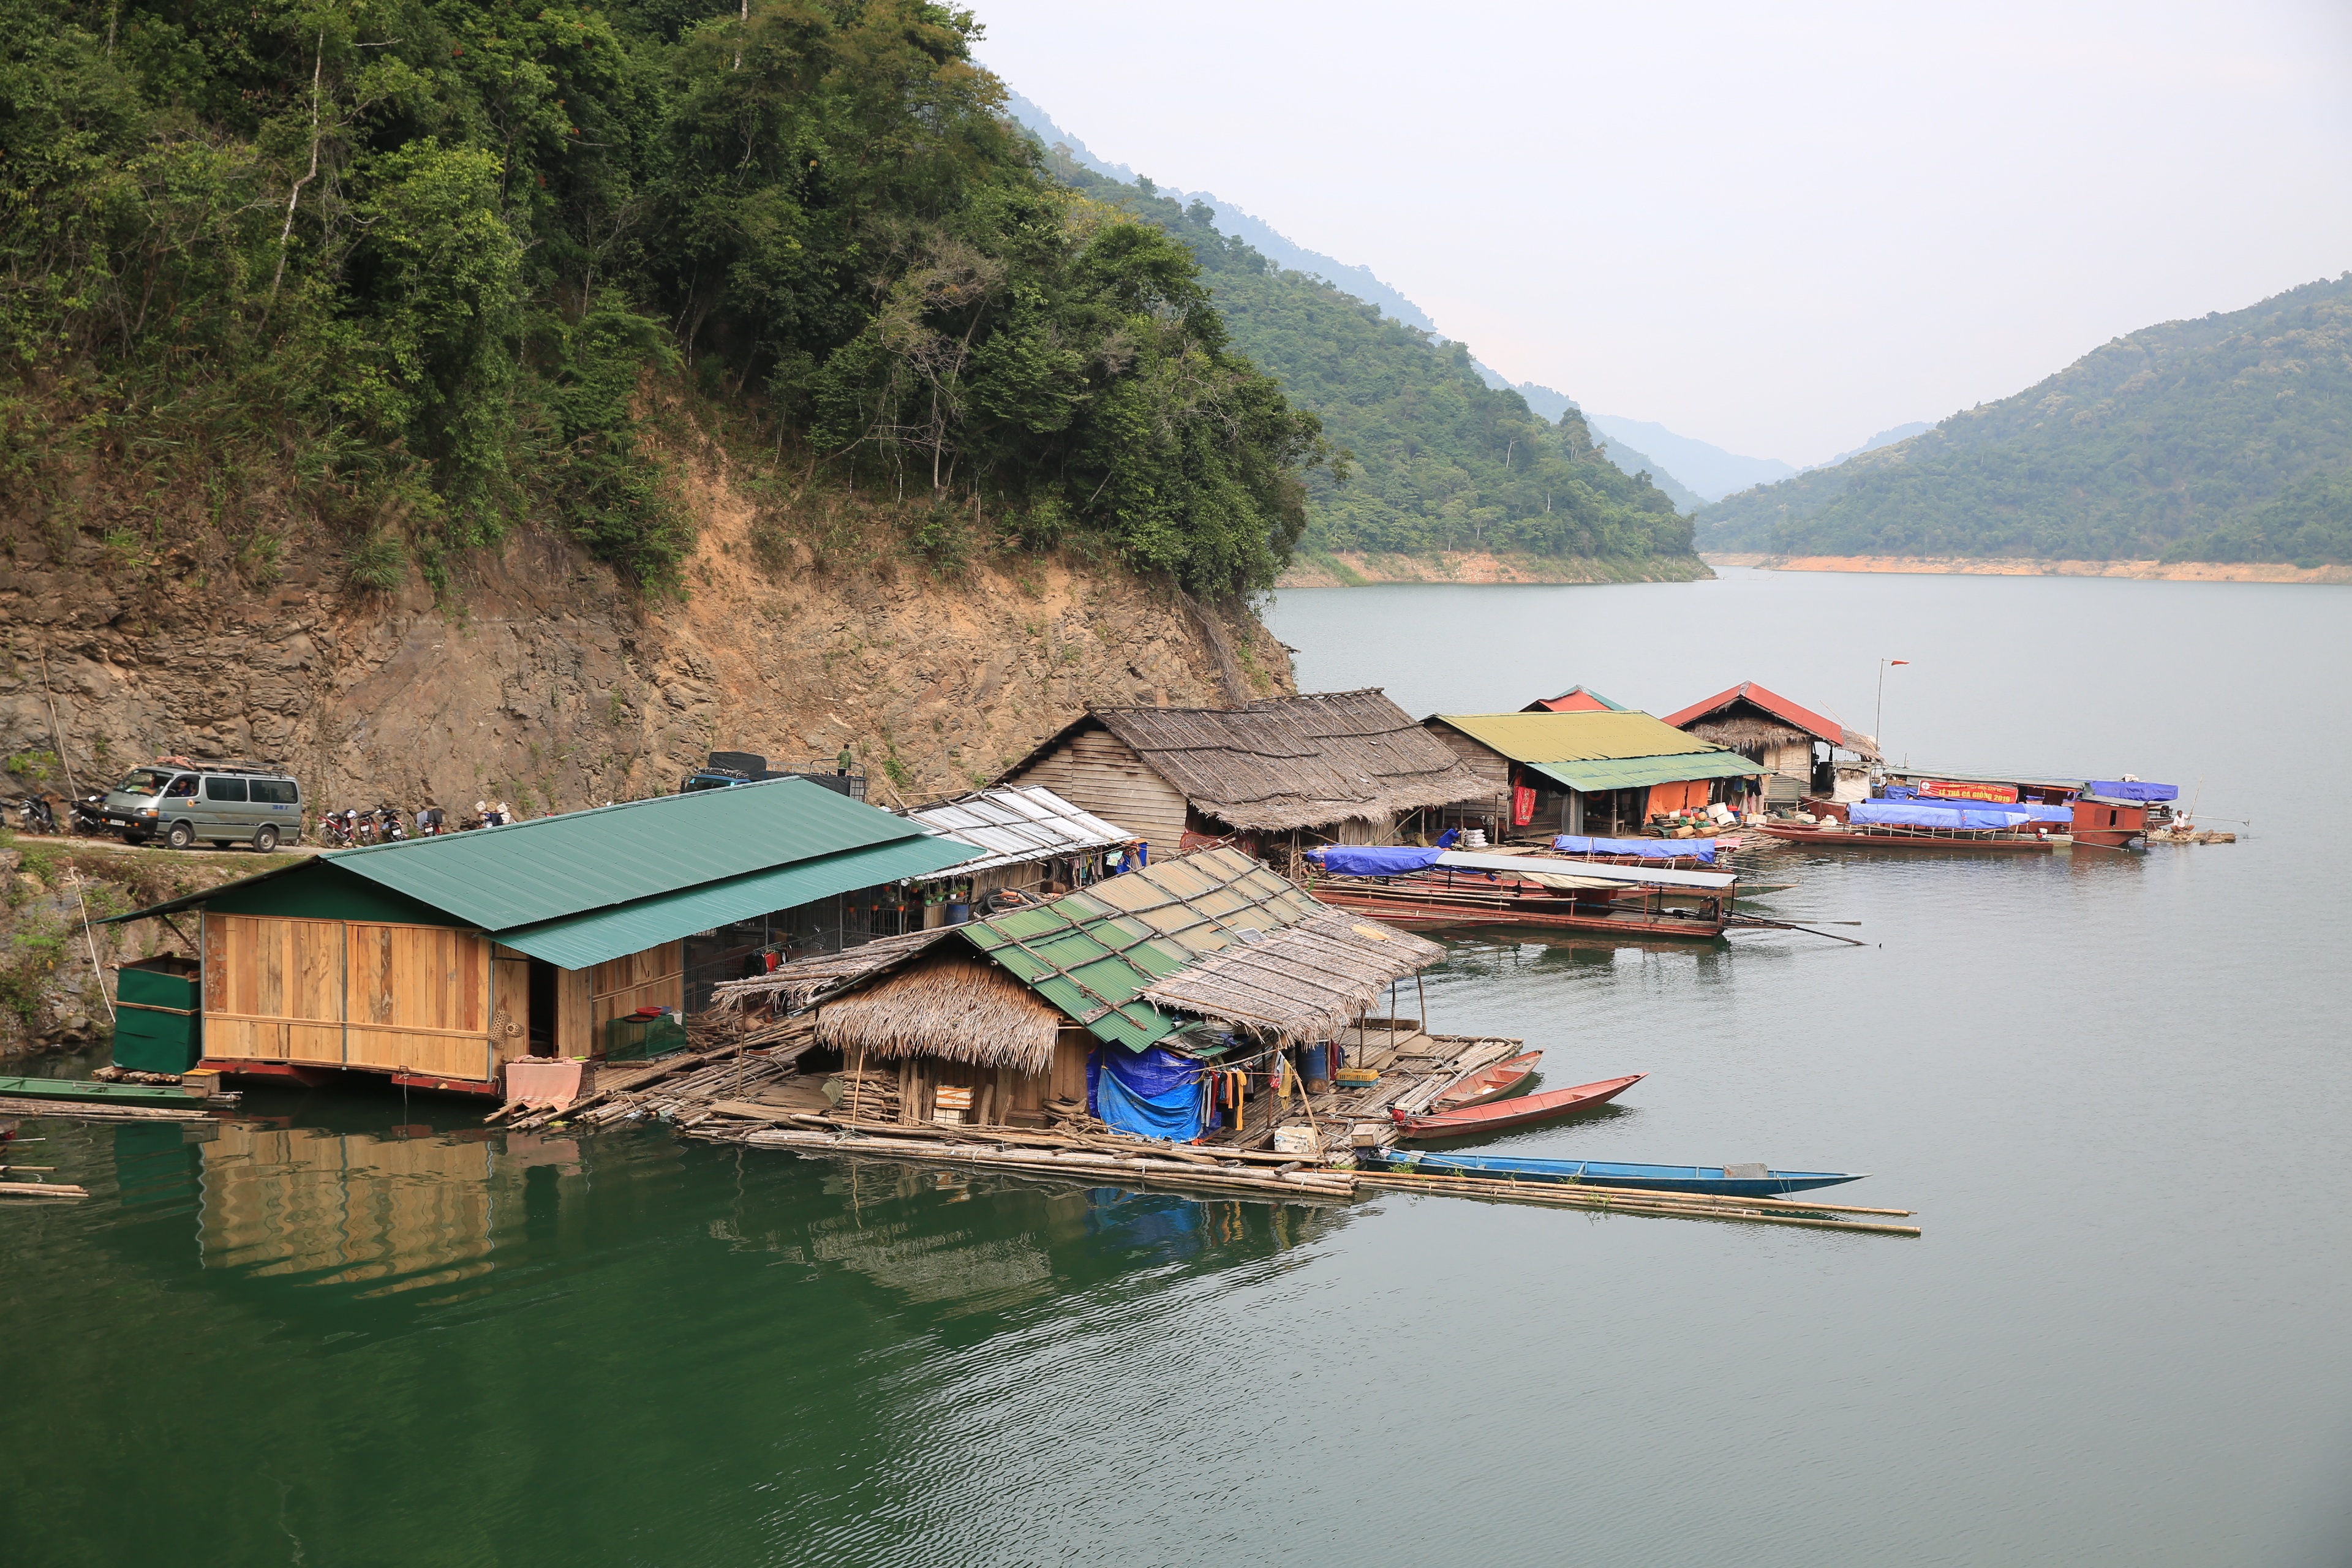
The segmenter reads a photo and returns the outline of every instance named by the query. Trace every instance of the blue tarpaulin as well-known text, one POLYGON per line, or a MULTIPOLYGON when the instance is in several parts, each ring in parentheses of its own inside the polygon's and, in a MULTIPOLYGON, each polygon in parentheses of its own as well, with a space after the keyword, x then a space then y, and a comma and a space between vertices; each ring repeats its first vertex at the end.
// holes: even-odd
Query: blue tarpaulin
POLYGON ((2108 798, 2147 802, 2168 802, 2178 799, 2179 791, 2176 785, 2132 780, 2121 781, 2095 781, 2086 784, 2086 793, 2108 798))
POLYGON ((1716 841, 1712 839, 1670 840, 1645 838, 1620 839, 1563 835, 1553 839, 1552 848, 1563 853, 1643 857, 1648 858, 1669 858, 1688 856, 1710 865, 1715 861, 1716 841))
POLYGON ((1885 801, 1889 802, 1910 802, 1940 809, 1982 809, 2024 813, 2030 821, 2070 824, 2074 818, 2071 805, 2021 801, 2014 803, 1969 802, 1916 795, 1916 786, 1906 784, 1887 784, 1885 790, 1885 801))
POLYGON ((1437 848, 1364 847, 1360 846, 1328 846, 1312 852, 1326 871, 1339 875, 1373 876, 1399 874, 1421 870, 1436 864, 1443 851, 1437 848))
POLYGON ((1206 1095, 1198 1077, 1200 1063, 1155 1045, 1137 1053, 1097 1050, 1089 1055, 1087 1069, 1089 1104, 1095 1114, 1113 1129, 1151 1138, 1189 1142, 1202 1132, 1206 1095))
MULTIPOLYGON (((1930 805, 1921 802, 1875 801, 1854 803, 1849 809, 1849 821, 1857 824, 1915 826, 1944 828, 2000 829, 2013 828, 2032 819, 2025 810, 2013 805, 1930 805)), ((2072 820, 2069 813, 2063 820, 2072 820)))

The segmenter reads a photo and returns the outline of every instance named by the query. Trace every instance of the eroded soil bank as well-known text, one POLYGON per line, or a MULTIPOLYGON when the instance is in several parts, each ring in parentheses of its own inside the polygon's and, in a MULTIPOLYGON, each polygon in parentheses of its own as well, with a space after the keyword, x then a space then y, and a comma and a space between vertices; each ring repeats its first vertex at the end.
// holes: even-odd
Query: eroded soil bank
POLYGON ((2352 566, 2334 564, 2305 569, 2282 563, 2165 563, 2151 561, 2060 561, 2023 558, 1864 556, 1789 556, 1769 554, 1706 552, 1704 558, 1711 565, 1794 571, 1938 574, 2092 576, 2160 580, 2252 583, 2352 584, 2352 566))

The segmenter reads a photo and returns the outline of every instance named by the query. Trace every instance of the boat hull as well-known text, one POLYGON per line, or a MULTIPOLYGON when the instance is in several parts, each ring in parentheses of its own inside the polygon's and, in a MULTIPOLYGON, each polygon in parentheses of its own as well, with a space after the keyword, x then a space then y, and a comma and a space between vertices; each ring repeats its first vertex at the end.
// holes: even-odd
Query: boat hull
POLYGON ((1441 1113, 1500 1100, 1525 1085, 1533 1076, 1541 1060, 1542 1052, 1537 1051, 1507 1059, 1469 1075, 1454 1088, 1476 1087, 1475 1090, 1455 1098, 1451 1089, 1433 1102, 1431 1113, 1441 1113))
POLYGON ((1389 1151, 1374 1156, 1388 1166, 1431 1175, 1512 1180, 1740 1197, 1768 1197, 1822 1188, 1864 1179, 1864 1173, 1768 1170, 1762 1176, 1728 1174, 1725 1167, 1677 1166, 1474 1154, 1446 1154, 1415 1151, 1389 1151))
POLYGON ((1757 830, 1780 842, 1832 847, 1902 850, 1986 850, 2006 852, 2040 852, 2051 850, 2065 839, 2041 835, 2015 836, 1991 832, 1977 834, 1927 830, 1916 835, 1898 832, 1864 833, 1842 826, 1826 828, 1798 825, 1769 824, 1757 830))
POLYGON ((1548 1092, 1432 1114, 1394 1116, 1398 1136, 1413 1140, 1471 1136, 1550 1120, 1604 1104, 1642 1080, 1647 1074, 1635 1074, 1548 1092))
POLYGON ((1507 895, 1340 887, 1335 880, 1317 882, 1310 890, 1322 902, 1376 914, 1388 922, 1412 927, 1513 925, 1683 940, 1711 940, 1723 934, 1725 922, 1709 915, 1651 914, 1545 895, 1520 897, 1507 895))

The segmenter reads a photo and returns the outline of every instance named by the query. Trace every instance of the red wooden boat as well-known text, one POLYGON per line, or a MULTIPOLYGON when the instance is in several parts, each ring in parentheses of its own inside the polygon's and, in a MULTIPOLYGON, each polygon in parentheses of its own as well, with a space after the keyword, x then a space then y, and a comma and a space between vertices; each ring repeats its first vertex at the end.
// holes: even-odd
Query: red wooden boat
POLYGON ((1431 1112, 1444 1112, 1500 1100, 1528 1082, 1541 1061, 1542 1051, 1533 1051, 1492 1064, 1464 1078, 1440 1093, 1431 1104, 1431 1112))
POLYGON ((1501 1130, 1556 1118, 1608 1102, 1648 1075, 1633 1075, 1443 1112, 1409 1115, 1391 1108, 1391 1113, 1400 1137, 1411 1140, 1456 1137, 1501 1130))
POLYGON ((1775 840, 1790 843, 1885 849, 2042 851, 2054 849, 2061 840, 2045 834, 1994 829, 1980 830, 1898 826, 1859 827, 1842 822, 1813 825, 1772 820, 1759 830, 1775 840))

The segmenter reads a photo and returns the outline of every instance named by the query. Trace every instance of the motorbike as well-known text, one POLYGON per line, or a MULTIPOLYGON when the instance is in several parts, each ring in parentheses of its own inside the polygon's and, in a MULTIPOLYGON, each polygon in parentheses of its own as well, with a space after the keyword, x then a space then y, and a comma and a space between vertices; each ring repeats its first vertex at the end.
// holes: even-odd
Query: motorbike
POLYGON ((380 842, 404 841, 410 837, 403 825, 401 813, 387 805, 380 805, 376 811, 377 837, 380 842))
POLYGON ((345 816, 350 833, 357 845, 373 844, 376 840, 374 818, 371 816, 361 814, 355 811, 346 811, 345 816))
POLYGON ((19 802, 21 830, 28 833, 53 834, 58 832, 55 811, 46 797, 38 795, 27 795, 19 802))
POLYGON ((103 795, 92 795, 76 799, 69 804, 69 831, 76 835, 89 837, 109 836, 112 830, 103 813, 103 795))
POLYGON ((326 847, 348 847, 354 844, 355 840, 342 813, 329 810, 320 819, 319 829, 320 843, 326 847))

